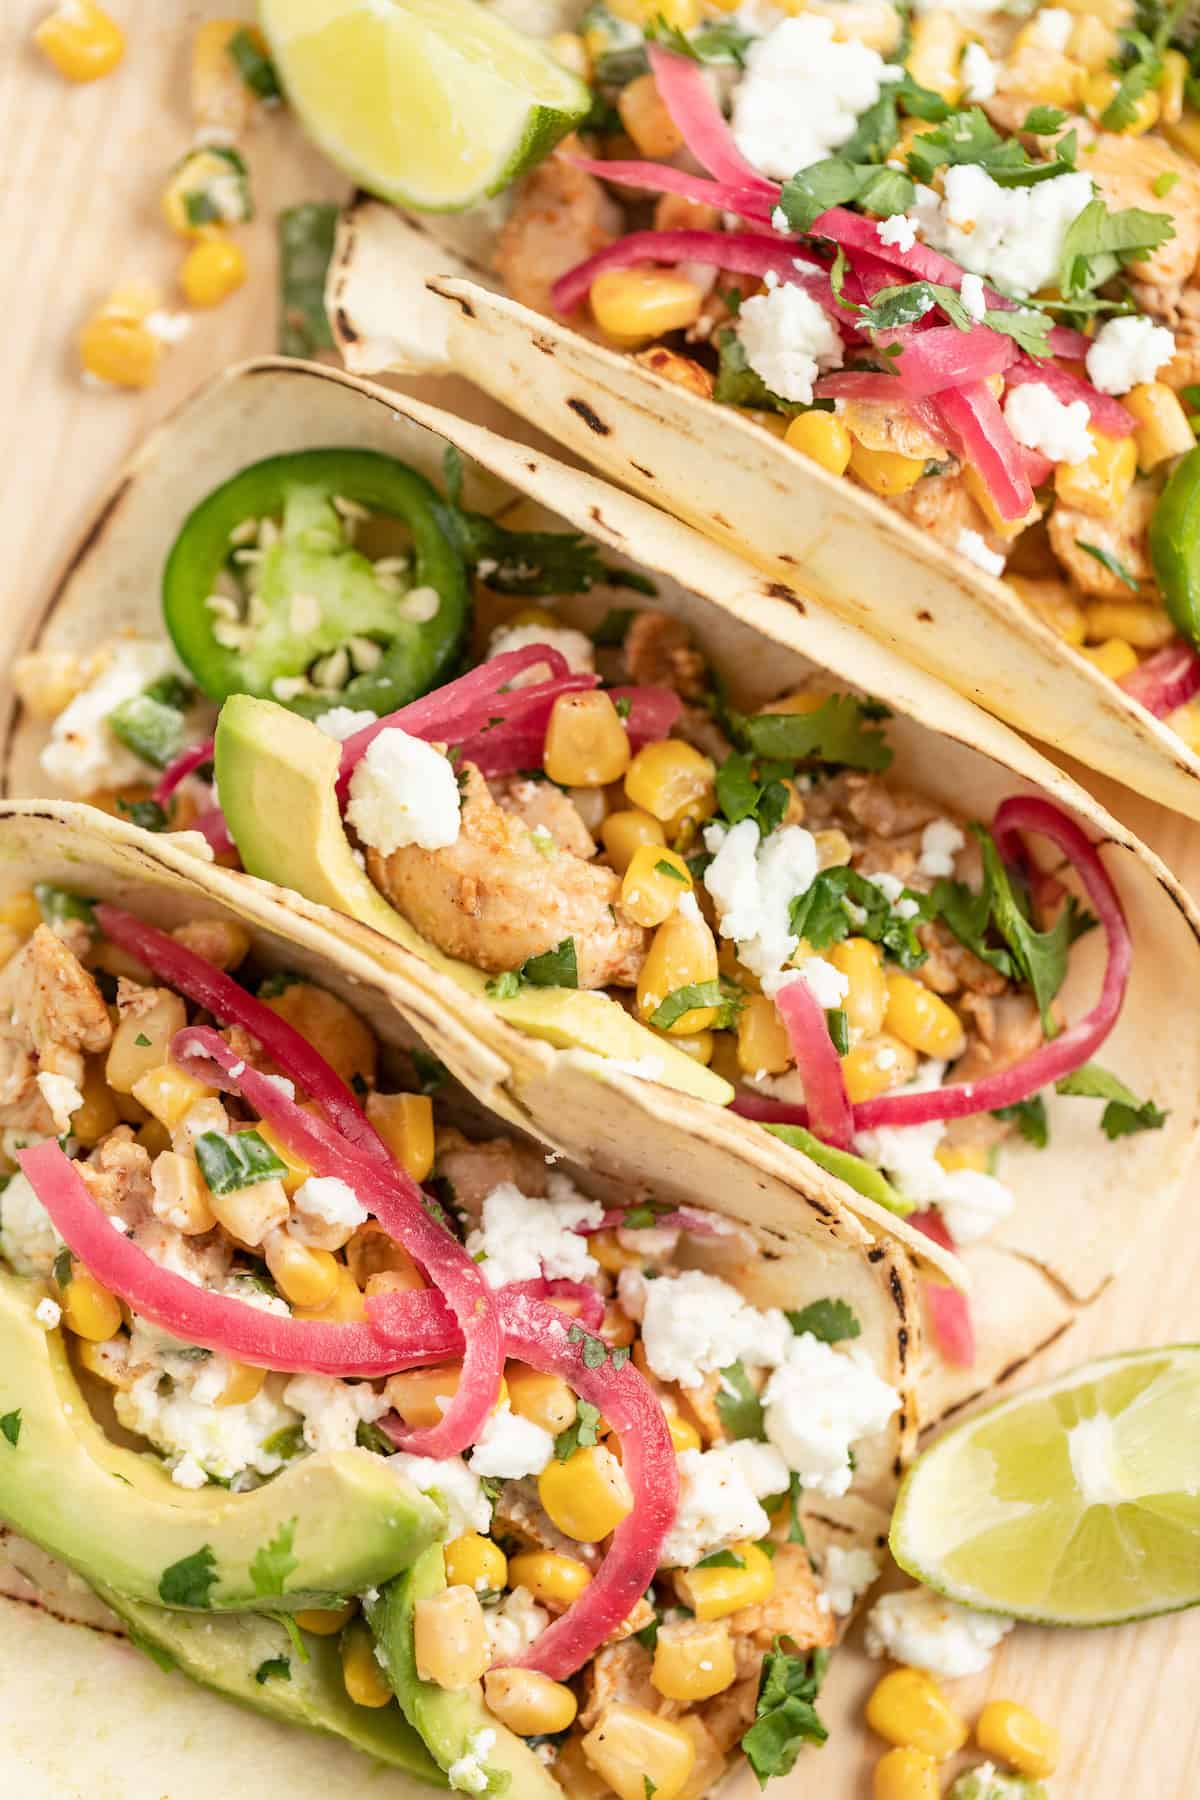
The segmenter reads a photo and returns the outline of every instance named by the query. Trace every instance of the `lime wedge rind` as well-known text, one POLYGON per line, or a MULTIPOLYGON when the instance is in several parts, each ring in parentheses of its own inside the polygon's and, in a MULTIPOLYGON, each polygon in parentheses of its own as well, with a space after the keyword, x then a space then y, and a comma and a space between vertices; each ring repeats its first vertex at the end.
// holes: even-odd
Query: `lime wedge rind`
POLYGON ((892 1555, 909 1575, 963 1605, 1040 1624, 1094 1629, 1200 1605, 1200 1345, 1185 1343, 1109 1356, 998 1402, 947 1433, 916 1461, 900 1486, 890 1536, 892 1555), (1046 1420, 1060 1419, 1057 1445, 1046 1420))

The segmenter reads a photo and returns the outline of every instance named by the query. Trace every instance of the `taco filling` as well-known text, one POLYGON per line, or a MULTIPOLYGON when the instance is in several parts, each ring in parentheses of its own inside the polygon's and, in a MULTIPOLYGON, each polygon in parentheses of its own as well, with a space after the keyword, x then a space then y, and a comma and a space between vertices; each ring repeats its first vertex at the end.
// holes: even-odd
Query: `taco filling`
POLYGON ((92 1581, 142 1645, 265 1710, 337 1731, 382 1757, 464 1793, 575 1794, 706 1794, 740 1746, 763 1783, 827 1735, 812 1704, 839 1624, 879 1571, 872 1532, 836 1519, 862 1447, 886 1433, 902 1402, 858 1342, 865 1324, 837 1293, 787 1311, 754 1286, 762 1250, 749 1228, 700 1206, 667 1212, 642 1190, 617 1209, 589 1197, 528 1142, 471 1139, 437 1119, 433 1096, 446 1072, 420 1051, 402 1059, 402 1088, 367 1023, 329 990, 257 964, 250 933, 235 921, 198 918, 168 933, 113 905, 46 888, 7 902, 12 949, 0 975, 5 1050, 0 1335, 5 1340, 0 1517, 92 1581), (89 1409, 101 1391, 116 1423, 110 1442, 89 1409), (205 1646, 188 1633, 188 1611, 205 1619, 205 1646), (395 1700, 434 1761, 406 1738, 395 1700), (63 1509, 48 1503, 42 1479, 67 1492, 63 1509), (236 1676, 248 1644, 262 1661, 236 1676))

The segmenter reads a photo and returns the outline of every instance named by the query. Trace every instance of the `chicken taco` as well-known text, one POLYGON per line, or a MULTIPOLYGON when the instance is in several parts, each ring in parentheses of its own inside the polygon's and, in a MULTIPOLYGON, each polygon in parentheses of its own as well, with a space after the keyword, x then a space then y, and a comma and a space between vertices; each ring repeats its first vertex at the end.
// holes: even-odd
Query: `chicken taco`
MULTIPOLYGON (((776 1224, 760 1225, 736 1156, 716 1145, 686 1207, 653 1184, 653 1111, 606 1172, 585 1173, 521 1133, 505 1133, 455 1084, 380 969, 243 880, 230 886, 183 845, 70 804, 0 809, 4 1077, 0 1113, 0 1657, 44 1647, 28 1717, 45 1720, 62 1695, 41 1682, 72 1668, 88 1692, 99 1669, 144 1704, 138 1773, 183 1793, 228 1764, 227 1732, 181 1689, 180 1674, 283 1725, 318 1732, 359 1752, 297 1749, 283 1733, 269 1783, 295 1765, 297 1793, 408 1794, 423 1786, 536 1800, 588 1792, 704 1796, 741 1755, 763 1784, 827 1734, 814 1704, 831 1647, 878 1570, 895 1479, 914 1438, 913 1273, 902 1249, 865 1245, 861 1225, 831 1204, 820 1217, 775 1202, 776 1224), (94 1654, 29 1605, 96 1634, 94 1654)), ((63 1791, 79 1748, 48 1729, 19 1752, 32 1792, 63 1791)), ((89 1792, 121 1779, 124 1730, 91 1745, 89 1792)), ((247 1727, 248 1765, 270 1746, 247 1727)))
POLYGON ((1140 1229, 1181 1178, 1196 1126, 1195 1059, 1160 1030, 1163 967, 1183 1007, 1200 971, 1192 910, 1165 870, 1112 818, 1005 728, 813 604, 778 609, 779 586, 642 503, 465 421, 329 371, 268 362, 238 371, 209 389, 141 452, 45 610, 16 678, 26 701, 9 734, 9 791, 35 793, 52 777, 146 828, 187 826, 206 835, 220 891, 266 893, 403 984, 401 1004, 459 1036, 444 1059, 486 1105, 601 1171, 652 1117, 657 1179, 686 1204, 711 1143, 740 1161, 765 1224, 777 1207, 852 1209, 868 1242, 890 1233, 917 1257, 965 1245, 976 1298, 928 1283, 930 1415, 978 1391, 1058 1331, 1108 1283, 1133 1238, 1129 1195, 1138 1193, 1140 1229))
MULTIPOLYGON (((572 135, 467 212, 418 214, 371 168, 353 170, 372 192, 347 213, 328 291, 330 321, 349 367, 453 366, 604 471, 875 634, 1011 723, 1158 801, 1200 817, 1196 404, 1200 147, 1192 39, 1169 4, 893 6, 890 0, 740 7, 699 1, 673 9, 639 4, 558 6, 548 47, 590 83, 591 107, 572 135)), ((332 154, 327 95, 312 73, 312 21, 268 4, 264 16, 293 106, 332 154)))

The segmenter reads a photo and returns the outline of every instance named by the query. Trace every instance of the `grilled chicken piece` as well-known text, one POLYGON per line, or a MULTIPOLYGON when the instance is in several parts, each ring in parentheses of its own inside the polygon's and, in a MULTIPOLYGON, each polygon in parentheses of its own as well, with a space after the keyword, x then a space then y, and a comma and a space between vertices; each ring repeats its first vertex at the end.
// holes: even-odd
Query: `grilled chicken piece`
POLYGON ((484 1199, 500 1184, 510 1182, 529 1197, 542 1198, 546 1196, 548 1167, 543 1152, 507 1138, 478 1141, 469 1140, 455 1128, 443 1128, 437 1133, 435 1166, 438 1174, 450 1183, 455 1205, 475 1226, 479 1223, 484 1199))
POLYGON ((1130 265, 1138 303, 1157 317, 1170 321, 1194 270, 1200 250, 1200 172, 1191 160, 1181 156, 1155 134, 1134 138, 1102 131, 1081 163, 1094 178, 1100 195, 1111 211, 1135 208, 1170 214, 1176 234, 1159 245, 1145 260, 1130 265), (1177 178, 1165 199, 1157 195, 1154 184, 1167 174, 1177 178))
POLYGON ((1080 545, 1091 544, 1115 557, 1144 588, 1149 596, 1153 591, 1153 572, 1148 545, 1148 530, 1158 495, 1153 483, 1135 482, 1122 506, 1112 515, 1100 518, 1063 505, 1056 506, 1048 522, 1049 539, 1055 555, 1072 582, 1085 595, 1103 599, 1128 601, 1134 597, 1126 583, 1080 545))
POLYGON ((962 990, 992 996, 1002 994, 1008 986, 1005 977, 956 939, 941 922, 934 920, 917 927, 917 938, 927 953, 926 960, 913 971, 914 978, 939 995, 953 995, 962 990))
POLYGON ((774 1553, 775 1586, 769 1599, 735 1612, 728 1623, 734 1637, 746 1637, 760 1650, 768 1650, 777 1636, 787 1636, 801 1651, 832 1644, 835 1636, 835 1619, 830 1607, 821 1605, 822 1590, 811 1568, 806 1550, 801 1545, 783 1544, 774 1553))
POLYGON ((924 476, 908 491, 892 498, 888 503, 923 531, 955 552, 959 552, 960 533, 970 531, 982 537, 988 548, 1002 555, 1007 555, 1011 547, 991 526, 966 485, 965 478, 960 474, 924 476))
POLYGON ((511 297, 544 314, 552 314, 551 289, 559 276, 612 241, 621 228, 621 212, 597 179, 577 167, 567 157, 581 149, 578 139, 572 136, 522 180, 498 241, 492 265, 511 297))
POLYGON ((630 681, 639 685, 655 685, 669 687, 685 698, 695 699, 704 691, 706 672, 705 658, 692 644, 690 631, 682 622, 661 611, 649 609, 635 613, 625 636, 623 650, 630 681))
POLYGON ((955 1084, 976 1081, 988 1075, 1001 1072, 1027 1059, 1043 1043, 1043 1030, 1036 1001, 1030 993, 1021 992, 992 997, 981 994, 968 994, 959 1001, 959 1009, 972 1033, 965 1053, 954 1065, 951 1078, 955 1084))
POLYGON ((490 786, 494 797, 503 810, 521 821, 532 831, 548 832, 558 849, 588 862, 595 855, 596 845, 576 807, 569 797, 552 782, 516 777, 494 781, 490 786))

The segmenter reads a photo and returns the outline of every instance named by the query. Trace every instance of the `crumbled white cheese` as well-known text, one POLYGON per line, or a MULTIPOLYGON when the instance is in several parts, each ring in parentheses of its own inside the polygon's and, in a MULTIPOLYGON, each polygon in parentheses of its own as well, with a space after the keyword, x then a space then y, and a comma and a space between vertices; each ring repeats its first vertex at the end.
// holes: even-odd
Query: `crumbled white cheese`
POLYGON ((972 41, 964 49, 960 66, 960 75, 964 85, 964 98, 975 103, 983 102, 994 97, 997 84, 997 66, 982 45, 972 41))
POLYGON ((784 987, 796 980, 803 980, 820 1007, 827 1011, 839 1008, 849 992, 849 980, 836 966, 821 957, 815 955, 804 958, 794 969, 790 968, 775 976, 765 976, 762 983, 763 991, 774 999, 784 987))
POLYGON ((171 1479, 176 1485, 188 1490, 197 1490, 207 1485, 208 1477, 205 1471, 190 1453, 180 1458, 171 1469, 171 1479))
POLYGON ((708 1455, 717 1454, 736 1467, 755 1498, 760 1500, 785 1493, 789 1485, 789 1471, 779 1451, 768 1443, 753 1439, 739 1439, 723 1445, 708 1455))
POLYGON ((968 1169, 942 1171, 937 1194, 927 1196, 938 1208, 956 1245, 960 1247, 986 1238, 1015 1208, 1014 1194, 1004 1183, 986 1172, 968 1169))
POLYGON ((988 574, 998 576, 1002 574, 1006 563, 1004 555, 991 549, 980 533, 964 526, 957 534, 956 547, 960 555, 988 574))
POLYGON ((39 1301, 34 1310, 34 1318, 45 1330, 54 1330, 61 1322, 62 1308, 48 1296, 39 1301))
POLYGON ((1068 173, 1031 186, 1002 187, 977 163, 949 166, 944 177, 944 199, 932 189, 918 185, 914 211, 926 242, 950 255, 964 268, 988 279, 1010 294, 1031 294, 1055 281, 1061 263, 1063 242, 1068 227, 1093 197, 1092 177, 1082 172, 1068 173))
POLYGON ((700 1387, 707 1372, 726 1368, 736 1360, 754 1366, 774 1366, 787 1356, 792 1335, 784 1314, 776 1307, 763 1312, 749 1305, 735 1287, 714 1276, 690 1269, 676 1276, 663 1276, 647 1285, 642 1324, 643 1344, 649 1368, 662 1381, 676 1381, 685 1388, 700 1387))
POLYGON ((493 1662, 506 1663, 513 1661, 539 1637, 549 1624, 549 1613, 536 1603, 530 1590, 519 1585, 504 1596, 498 1606, 484 1609, 484 1623, 493 1662))
POLYGON ((1061 53, 1066 50, 1075 22, 1071 12, 1064 8, 1044 7, 1036 13, 1029 27, 1030 41, 1042 48, 1061 53))
POLYGON ((852 1477, 850 1453, 855 1442, 881 1431, 900 1403, 896 1392, 879 1378, 861 1352, 836 1350, 807 1332, 793 1338, 786 1360, 770 1377, 763 1394, 766 1439, 779 1449, 790 1468, 800 1475, 802 1485, 833 1498, 848 1492, 852 1477))
MULTIPOLYGON (((918 1207, 935 1206, 942 1212, 955 1243, 968 1244, 986 1235, 1013 1210, 1016 1201, 1008 1188, 992 1175, 969 1169, 945 1170, 936 1155, 947 1131, 944 1121, 932 1120, 916 1125, 878 1128, 856 1133, 854 1151, 875 1166, 882 1168, 899 1193, 918 1207)), ((901 1094, 931 1091, 942 1085, 946 1064, 933 1058, 923 1063, 913 1081, 897 1091, 901 1094)))
POLYGON ((344 742, 360 730, 375 722, 376 714, 369 710, 352 708, 347 706, 335 706, 318 716, 315 722, 324 733, 339 742, 344 742))
POLYGON ((292 1377, 284 1390, 283 1401, 302 1415, 305 1442, 316 1451, 346 1450, 355 1447, 358 1425, 362 1422, 372 1422, 389 1410, 390 1404, 385 1394, 376 1392, 367 1382, 352 1383, 325 1376, 309 1374, 292 1377))
POLYGON ((913 222, 903 213, 892 215, 878 224, 876 230, 881 243, 890 247, 895 247, 906 252, 912 249, 916 242, 916 231, 913 222))
POLYGON ((368 1216, 368 1210, 351 1187, 339 1178, 310 1176, 298 1187, 292 1199, 293 1211, 288 1233, 306 1246, 331 1250, 341 1248, 368 1216))
MULTIPOLYGON (((675 1518, 660 1551, 660 1566, 689 1568, 712 1550, 740 1541, 755 1541, 767 1535, 771 1523, 739 1464, 721 1448, 709 1451, 687 1450, 678 1455, 679 1497, 675 1518)), ((780 1480, 775 1492, 787 1491, 788 1476, 780 1458, 780 1480)))
POLYGON ((798 938, 790 929, 791 902, 807 891, 819 872, 819 855, 813 835, 800 825, 785 826, 772 833, 763 843, 755 820, 745 819, 727 830, 717 823, 705 830, 705 846, 713 858, 703 878, 716 907, 721 935, 737 942, 739 959, 759 977, 775 974, 786 965, 798 947, 798 938))
POLYGON ((931 1589, 918 1587, 882 1596, 871 1609, 867 1623, 866 1648, 873 1657, 889 1656, 894 1660, 948 1679, 979 1673, 986 1668, 997 1645, 1012 1630, 1013 1619, 976 1612, 942 1597, 931 1589))
POLYGON ((744 75, 733 97, 732 131, 739 150, 762 173, 783 181, 845 144, 854 133, 859 116, 878 100, 887 67, 879 53, 854 40, 836 41, 832 20, 810 14, 785 18, 748 50, 744 75))
POLYGON ((146 778, 147 764, 119 741, 108 726, 108 717, 118 705, 143 693, 145 687, 176 668, 170 645, 129 640, 115 643, 104 666, 95 679, 69 702, 52 724, 50 738, 40 756, 43 770, 54 782, 76 795, 84 797, 103 787, 122 787, 146 778))
POLYGON ((496 1731, 488 1729, 475 1732, 468 1740, 466 1752, 447 1767, 447 1779, 452 1790, 475 1795, 486 1794, 490 1785, 490 1778, 484 1764, 484 1760, 494 1747, 496 1740, 496 1731))
MULTIPOLYGON (((531 623, 500 628, 491 636, 486 660, 533 645, 546 645, 562 654, 572 672, 583 673, 594 672, 595 656, 592 641, 581 631, 565 626, 552 627, 531 623)), ((545 679, 549 672, 548 664, 542 663, 521 672, 513 681, 513 686, 521 686, 545 679)))
POLYGON ((920 873, 932 880, 951 877, 954 871, 954 856, 965 846, 964 832, 950 820, 940 819, 929 822, 923 829, 917 867, 920 873))
MULTIPOLYGON (((19 1172, 12 1176, 0 1195, 0 1252, 16 1273, 28 1276, 50 1277, 55 1257, 63 1242, 45 1209, 25 1175, 19 1172)), ((30 1137, 29 1143, 40 1141, 30 1137)))
POLYGON ((984 284, 982 279, 979 275, 968 272, 963 275, 960 290, 960 298, 964 308, 972 320, 979 322, 985 319, 988 310, 984 284))
POLYGON ((513 1412, 508 1402, 504 1402, 489 1417, 468 1459, 471 1470, 477 1475, 505 1479, 517 1479, 540 1474, 550 1461, 554 1451, 554 1436, 535 1423, 513 1412))
POLYGON ((388 1458, 389 1467, 419 1490, 441 1501, 447 1512, 446 1539, 450 1540, 469 1532, 486 1533, 490 1530, 492 1507, 482 1488, 479 1477, 468 1468, 462 1457, 436 1459, 407 1452, 398 1452, 388 1458))
POLYGON ((50 1113, 55 1132, 61 1135, 69 1133, 71 1116, 83 1103, 83 1096, 78 1086, 70 1077, 50 1072, 39 1072, 36 1078, 36 1085, 50 1113))
POLYGON ((388 727, 372 741, 351 775, 347 818, 362 841, 387 856, 401 847, 415 845, 431 851, 456 843, 461 826, 461 799, 457 777, 449 760, 430 745, 396 727, 388 727))
POLYGON ((843 343, 837 330, 820 305, 801 285, 787 282, 742 302, 736 327, 749 365, 771 391, 785 400, 809 404, 813 401, 813 384, 820 374, 843 365, 843 343))
POLYGON ((1108 394, 1123 395, 1136 385, 1154 380, 1160 367, 1171 360, 1175 354, 1175 339, 1171 331, 1143 315, 1112 318, 1102 326, 1087 352, 1086 365, 1088 376, 1095 387, 1108 394))
POLYGON ((598 1265, 588 1250, 586 1237, 575 1228, 580 1225, 598 1226, 604 1214, 603 1206, 580 1195, 567 1177, 553 1173, 548 1179, 548 1198, 526 1196, 511 1182, 501 1183, 483 1199, 480 1227, 468 1234, 467 1251, 479 1261, 488 1284, 494 1287, 541 1276, 585 1280, 598 1273, 598 1265))
POLYGON ((260 1475, 272 1475, 284 1465, 284 1458, 263 1448, 279 1433, 297 1424, 297 1414, 281 1401, 286 1378, 270 1375, 250 1402, 227 1406, 216 1405, 233 1375, 233 1366, 222 1357, 180 1354, 161 1342, 157 1345, 142 1328, 131 1343, 130 1358, 136 1366, 150 1360, 152 1367, 136 1378, 129 1389, 115 1393, 114 1406, 119 1423, 147 1438, 178 1464, 189 1458, 209 1475, 228 1482, 250 1470, 260 1475))
POLYGON ((821 1576, 823 1588, 833 1612, 839 1616, 848 1616, 852 1611, 859 1595, 873 1585, 880 1572, 880 1560, 873 1551, 863 1548, 844 1549, 830 1544, 821 1557, 821 1576))
POLYGON ((1088 460, 1095 447, 1089 431, 1090 411, 1084 399, 1062 402, 1044 382, 1029 382, 1012 389, 1006 395, 1004 411, 1005 419, 1017 442, 1046 456, 1053 462, 1074 465, 1088 460))

